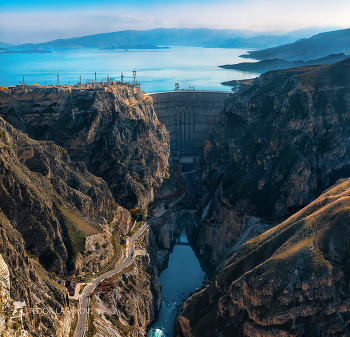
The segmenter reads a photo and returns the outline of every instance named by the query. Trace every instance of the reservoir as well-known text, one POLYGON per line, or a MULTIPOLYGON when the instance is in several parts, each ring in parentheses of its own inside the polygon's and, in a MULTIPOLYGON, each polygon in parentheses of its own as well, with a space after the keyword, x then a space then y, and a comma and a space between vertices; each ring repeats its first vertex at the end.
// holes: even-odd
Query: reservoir
POLYGON ((178 306, 182 304, 184 300, 193 292, 200 288, 205 280, 212 277, 213 269, 208 262, 197 256, 194 250, 189 243, 184 229, 190 214, 182 215, 179 226, 182 229, 180 237, 177 238, 169 257, 169 261, 167 266, 161 273, 159 279, 161 284, 162 302, 162 306, 150 330, 147 335, 149 337, 173 337, 175 333, 174 330, 174 325, 178 306))
POLYGON ((141 89, 147 92, 167 91, 173 90, 177 82, 182 90, 193 86, 197 90, 231 90, 231 86, 223 86, 220 82, 257 77, 257 74, 219 68, 218 65, 237 63, 251 60, 239 58, 239 55, 245 54, 247 50, 239 49, 217 48, 181 47, 171 47, 170 49, 148 50, 101 50, 89 48, 79 49, 52 50, 52 53, 34 54, 16 53, 0 54, 0 86, 18 85, 25 77, 25 84, 56 85, 58 73, 60 84, 74 84, 80 81, 84 83, 88 80, 93 81, 96 75, 97 81, 101 81, 102 78, 107 79, 107 75, 119 81, 123 72, 125 82, 131 83, 133 79, 133 69, 137 69, 137 79, 141 85, 141 89))

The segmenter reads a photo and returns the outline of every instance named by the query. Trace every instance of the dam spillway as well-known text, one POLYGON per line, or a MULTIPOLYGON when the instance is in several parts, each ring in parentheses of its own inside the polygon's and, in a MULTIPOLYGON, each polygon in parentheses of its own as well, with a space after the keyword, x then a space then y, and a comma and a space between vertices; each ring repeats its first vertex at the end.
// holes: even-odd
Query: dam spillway
POLYGON ((170 133, 170 147, 173 154, 183 153, 184 156, 198 153, 203 150, 204 145, 204 141, 209 132, 219 120, 227 98, 231 94, 230 92, 212 91, 181 90, 151 93, 147 94, 153 99, 154 110, 160 122, 164 124, 170 133))

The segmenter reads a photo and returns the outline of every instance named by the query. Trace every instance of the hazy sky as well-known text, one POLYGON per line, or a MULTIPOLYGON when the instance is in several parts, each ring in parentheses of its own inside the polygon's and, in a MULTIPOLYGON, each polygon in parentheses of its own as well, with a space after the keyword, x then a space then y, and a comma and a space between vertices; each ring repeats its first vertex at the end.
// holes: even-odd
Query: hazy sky
POLYGON ((350 0, 228 0, 173 0, 169 1, 161 0, 135 0, 131 1, 109 0, 102 1, 94 0, 32 0, 0 1, 0 41, 10 43, 42 42, 59 38, 65 38, 107 32, 131 29, 174 28, 214 28, 247 29, 259 31, 289 31, 314 26, 329 27, 350 28, 350 0))

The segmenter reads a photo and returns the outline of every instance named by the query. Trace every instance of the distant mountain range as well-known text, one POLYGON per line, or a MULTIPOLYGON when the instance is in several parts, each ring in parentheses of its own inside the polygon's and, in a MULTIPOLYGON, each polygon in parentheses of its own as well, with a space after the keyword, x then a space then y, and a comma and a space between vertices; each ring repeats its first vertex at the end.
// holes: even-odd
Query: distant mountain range
POLYGON ((246 62, 235 64, 218 66, 221 68, 228 69, 232 69, 251 72, 257 72, 262 73, 267 71, 281 69, 285 69, 295 67, 314 65, 325 64, 331 64, 345 59, 350 57, 350 55, 345 55, 343 52, 338 54, 332 54, 318 59, 306 61, 298 60, 300 61, 289 61, 282 59, 270 59, 264 60, 257 62, 246 62))
POLYGON ((251 51, 241 57, 252 58, 259 60, 275 59, 276 58, 283 59, 289 61, 294 61, 298 60, 307 61, 320 58, 325 57, 331 54, 340 54, 338 53, 350 54, 350 29, 343 29, 345 30, 340 30, 322 33, 315 35, 308 39, 305 39, 292 43, 257 51, 251 51))
POLYGON ((43 43, 33 44, 24 44, 16 47, 28 49, 64 49, 87 48, 106 48, 110 49, 120 47, 142 45, 165 46, 186 46, 232 48, 263 48, 272 47, 295 41, 290 35, 275 35, 267 33, 249 31, 247 30, 213 29, 201 28, 203 29, 192 29, 188 28, 178 29, 167 29, 159 28, 150 30, 140 31, 132 30, 98 34, 80 37, 65 39, 60 39, 43 43))
POLYGON ((12 46, 10 44, 6 43, 0 41, 0 47, 7 47, 12 46))
POLYGON ((132 49, 168 49, 171 47, 160 47, 152 45, 124 45, 122 46, 112 46, 100 48, 100 50, 108 50, 123 49, 127 49, 125 50, 132 49))

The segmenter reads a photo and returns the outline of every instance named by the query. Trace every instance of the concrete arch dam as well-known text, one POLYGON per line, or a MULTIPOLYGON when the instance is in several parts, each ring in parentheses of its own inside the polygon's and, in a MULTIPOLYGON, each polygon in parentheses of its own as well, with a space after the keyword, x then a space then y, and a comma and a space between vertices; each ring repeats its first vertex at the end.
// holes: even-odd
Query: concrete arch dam
POLYGON ((204 141, 209 132, 219 120, 227 98, 231 94, 230 92, 210 91, 182 90, 174 90, 176 91, 160 92, 147 94, 153 98, 154 109, 161 123, 165 125, 170 134, 170 147, 173 157, 193 157, 198 155, 203 149, 204 145, 204 141))

